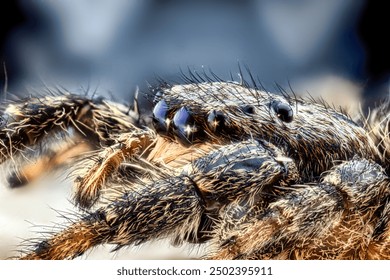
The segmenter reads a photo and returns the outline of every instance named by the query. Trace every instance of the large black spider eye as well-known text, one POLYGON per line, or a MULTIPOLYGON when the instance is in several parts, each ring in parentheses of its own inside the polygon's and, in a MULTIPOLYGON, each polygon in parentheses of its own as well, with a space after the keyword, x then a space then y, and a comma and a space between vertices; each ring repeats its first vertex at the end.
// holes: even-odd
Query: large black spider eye
POLYGON ((213 111, 209 112, 207 119, 207 122, 208 126, 212 132, 216 133, 220 133, 221 132, 225 129, 226 125, 226 118, 224 114, 220 111, 212 110, 213 111))
POLYGON ((290 105, 282 102, 280 101, 273 101, 271 104, 271 106, 278 118, 284 122, 290 123, 293 119, 293 111, 290 105))
POLYGON ((152 118, 154 127, 156 131, 162 134, 166 134, 167 133, 169 129, 169 125, 168 112, 169 108, 167 104, 164 99, 162 99, 156 104, 153 110, 153 116, 152 118))
POLYGON ((176 138, 180 143, 186 146, 191 145, 195 139, 197 135, 198 129, 195 124, 195 121, 192 115, 188 110, 186 107, 181 107, 175 114, 173 118, 173 126, 176 138))

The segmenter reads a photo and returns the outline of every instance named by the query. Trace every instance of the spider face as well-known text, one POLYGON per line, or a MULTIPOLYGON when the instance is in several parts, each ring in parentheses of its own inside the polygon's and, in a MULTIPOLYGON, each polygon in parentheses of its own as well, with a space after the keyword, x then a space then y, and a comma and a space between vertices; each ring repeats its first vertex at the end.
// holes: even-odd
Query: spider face
POLYGON ((122 105, 109 101, 68 94, 44 98, 33 98, 5 104, 4 112, 7 117, 0 129, 0 148, 1 162, 12 160, 17 162, 18 154, 29 156, 24 150, 37 149, 51 134, 63 130, 69 134, 61 147, 41 153, 35 164, 19 164, 19 174, 26 182, 44 170, 36 166, 57 166, 76 162, 74 200, 78 207, 89 210, 64 229, 30 246, 21 257, 28 259, 60 259, 73 258, 100 244, 111 243, 119 248, 169 236, 177 245, 186 242, 207 244, 207 259, 390 259, 390 187, 388 159, 390 148, 389 123, 389 103, 385 103, 371 119, 360 121, 369 123, 370 131, 352 121, 345 115, 327 106, 300 99, 277 95, 229 82, 207 82, 192 84, 161 87, 154 98, 154 109, 150 112, 153 127, 144 127, 139 122, 140 117, 127 112, 122 105), (103 189, 107 199, 101 199, 103 189))
POLYGON ((350 158, 355 154, 367 156, 372 159, 378 159, 372 140, 367 136, 366 131, 340 112, 320 104, 315 104, 304 101, 246 88, 234 83, 220 83, 216 82, 192 85, 177 85, 160 91, 153 112, 154 127, 158 133, 171 139, 175 139, 186 146, 209 141, 224 143, 250 137, 270 142, 282 149, 290 157, 294 159, 302 173, 306 175, 318 175, 330 168, 335 160, 350 158))

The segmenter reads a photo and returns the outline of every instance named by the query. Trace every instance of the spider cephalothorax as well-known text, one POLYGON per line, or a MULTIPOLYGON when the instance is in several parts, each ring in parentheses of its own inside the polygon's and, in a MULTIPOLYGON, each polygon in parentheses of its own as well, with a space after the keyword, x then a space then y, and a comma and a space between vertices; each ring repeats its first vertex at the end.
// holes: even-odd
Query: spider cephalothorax
MULTIPOLYGON (((266 258, 313 259, 390 259, 390 204, 389 200, 390 184, 388 175, 389 105, 384 105, 380 113, 358 122, 367 124, 363 128, 342 113, 328 106, 311 101, 270 93, 233 82, 215 81, 170 86, 166 84, 154 90, 154 109, 148 114, 152 121, 152 127, 141 126, 140 117, 120 105, 100 98, 96 99, 69 94, 16 101, 5 105, 0 132, 1 161, 14 160, 28 147, 36 147, 52 134, 62 130, 68 134, 64 146, 42 154, 36 162, 53 162, 57 165, 74 160, 78 162, 75 172, 75 203, 85 212, 66 228, 27 248, 21 258, 32 259, 58 259, 73 258, 101 243, 117 244, 117 248, 169 236, 177 243, 186 242, 207 243, 207 258, 240 259, 266 258)), ((22 182, 28 180, 35 164, 21 165, 17 178, 22 182)))
POLYGON ((376 149, 366 131, 340 112, 324 105, 285 96, 278 96, 265 92, 244 87, 239 84, 231 83, 215 82, 186 85, 177 85, 165 90, 165 95, 160 92, 157 104, 154 110, 155 115, 154 120, 157 131, 161 134, 170 136, 185 145, 207 141, 226 143, 230 141, 239 141, 246 138, 263 139, 272 143, 283 149, 288 157, 292 157, 299 166, 302 173, 318 175, 332 166, 334 160, 350 159, 355 154, 373 159, 379 159, 376 149))

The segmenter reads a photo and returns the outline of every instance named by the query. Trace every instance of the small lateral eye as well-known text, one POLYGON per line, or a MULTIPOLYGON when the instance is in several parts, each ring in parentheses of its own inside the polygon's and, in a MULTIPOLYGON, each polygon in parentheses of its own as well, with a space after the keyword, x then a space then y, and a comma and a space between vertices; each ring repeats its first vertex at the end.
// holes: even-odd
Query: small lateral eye
POLYGON ((255 113, 256 109, 253 105, 245 105, 241 107, 241 109, 244 113, 249 114, 251 115, 255 113))
POLYGON ((208 127, 215 133, 221 133, 226 127, 226 118, 223 112, 215 110, 213 110, 208 114, 207 121, 208 127))
POLYGON ((284 103, 280 101, 273 101, 271 104, 271 106, 278 118, 284 122, 288 123, 292 121, 293 119, 293 111, 290 105, 286 103, 284 103))

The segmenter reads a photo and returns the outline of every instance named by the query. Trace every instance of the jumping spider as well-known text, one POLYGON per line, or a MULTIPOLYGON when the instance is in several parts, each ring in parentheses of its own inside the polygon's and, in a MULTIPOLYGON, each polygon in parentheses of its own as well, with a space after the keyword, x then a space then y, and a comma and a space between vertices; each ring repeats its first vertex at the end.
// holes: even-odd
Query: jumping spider
POLYGON ((105 99, 64 93, 42 97, 32 97, 4 104, 0 128, 0 158, 2 163, 12 160, 19 164, 19 171, 8 179, 11 183, 20 184, 31 179, 38 171, 74 161, 74 202, 83 212, 64 229, 27 247, 21 254, 20 259, 72 259, 100 244, 110 243, 119 248, 169 236, 175 242, 207 243, 207 259, 390 259, 390 167, 389 102, 372 111, 370 117, 354 120, 324 104, 285 95, 277 95, 261 90, 255 84, 251 89, 247 84, 217 80, 192 82, 184 85, 171 85, 165 84, 153 90, 154 108, 150 114, 152 126, 148 128, 137 110, 129 110, 122 105, 105 99), (59 133, 66 134, 63 145, 57 149, 42 148, 49 138, 59 133), (35 162, 23 164, 22 158, 28 157, 31 149, 40 149, 40 156, 35 162))

